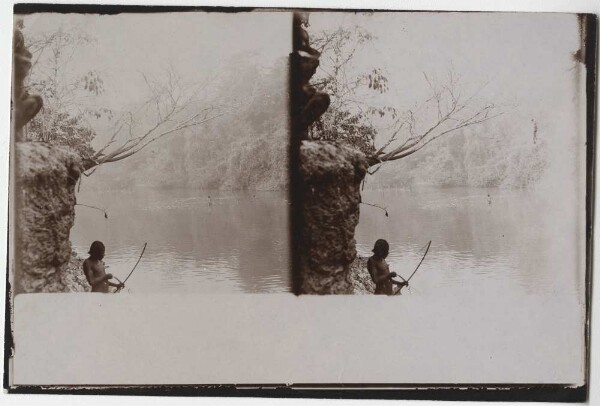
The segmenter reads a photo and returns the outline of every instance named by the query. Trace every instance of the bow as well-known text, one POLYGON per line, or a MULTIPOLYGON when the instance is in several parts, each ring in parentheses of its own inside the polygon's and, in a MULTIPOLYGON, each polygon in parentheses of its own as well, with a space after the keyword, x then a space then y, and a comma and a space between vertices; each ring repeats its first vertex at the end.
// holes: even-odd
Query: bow
MULTIPOLYGON (((124 283, 127 281, 134 271, 139 263, 145 251, 147 244, 147 242, 145 242, 141 253, 136 263, 128 275, 122 283, 118 278, 115 277, 120 284, 124 287, 124 283)), ((117 293, 121 291, 122 289, 122 287, 119 288, 118 287, 114 293, 117 293)))
MULTIPOLYGON (((400 276, 401 279, 408 284, 410 280, 415 274, 419 268, 426 256, 430 247, 432 241, 428 241, 430 242, 427 245, 427 247, 423 256, 414 271, 407 280, 406 280, 400 276)), ((401 294, 401 290, 403 286, 399 286, 401 287, 393 294, 396 295, 401 294)))

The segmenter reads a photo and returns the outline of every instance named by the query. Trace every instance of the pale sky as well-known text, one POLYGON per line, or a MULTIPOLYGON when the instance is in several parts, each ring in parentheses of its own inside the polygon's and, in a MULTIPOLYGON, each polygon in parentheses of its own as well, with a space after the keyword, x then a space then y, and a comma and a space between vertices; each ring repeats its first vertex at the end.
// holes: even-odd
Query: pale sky
MULTIPOLYGON (((375 35, 376 39, 355 56, 352 67, 358 72, 381 66, 390 80, 390 91, 374 101, 407 109, 426 97, 429 92, 422 72, 441 82, 450 67, 463 78, 465 92, 488 83, 480 95, 482 99, 503 105, 503 109, 511 112, 511 122, 517 117, 523 120, 553 118, 564 100, 573 97, 574 63, 570 55, 580 47, 576 16, 572 14, 528 13, 377 13, 372 15, 348 13, 311 13, 309 29, 311 33, 343 25, 348 26, 359 25, 375 35)), ((104 15, 51 14, 33 14, 25 17, 25 36, 54 31, 60 27, 82 31, 97 39, 97 44, 83 50, 81 69, 97 68, 105 81, 106 91, 101 102, 111 104, 113 108, 143 100, 146 89, 140 73, 159 75, 170 64, 188 80, 201 82, 219 71, 219 67, 231 62, 233 57, 242 53, 258 55, 265 66, 271 66, 279 59, 286 57, 290 50, 291 14, 282 12, 221 13, 185 12, 175 13, 104 15)))
POLYGON ((357 70, 373 66, 382 67, 390 79, 390 91, 387 97, 403 104, 409 104, 428 89, 421 72, 425 72, 432 77, 442 77, 452 65, 455 72, 463 76, 465 83, 477 87, 489 81, 485 94, 508 103, 527 103, 552 102, 550 98, 562 94, 564 82, 570 80, 569 71, 574 65, 570 54, 579 48, 579 38, 576 14, 526 13, 376 13, 372 15, 347 13, 311 13, 309 30, 316 33, 323 29, 359 25, 377 37, 356 56, 353 63, 357 70))
POLYGON ((120 104, 134 103, 144 99, 145 85, 140 74, 158 75, 171 65, 187 80, 201 82, 213 74, 231 58, 242 53, 258 54, 265 67, 272 66, 276 60, 288 54, 291 40, 290 15, 278 12, 226 13, 182 12, 175 13, 102 15, 54 14, 37 14, 26 16, 24 34, 32 36, 42 32, 52 32, 61 27, 65 30, 78 30, 98 39, 94 47, 86 47, 82 57, 81 68, 85 70, 94 68, 100 71, 106 86, 105 100, 114 103, 115 109, 120 104))
MULTIPOLYGON (((538 124, 541 136, 551 139, 555 154, 574 147, 575 137, 562 137, 581 130, 583 106, 580 102, 582 95, 582 67, 573 62, 572 55, 580 46, 576 14, 540 13, 435 13, 386 12, 371 14, 313 12, 310 16, 309 34, 313 35, 321 30, 358 25, 375 35, 375 39, 356 54, 349 69, 361 73, 380 66, 389 79, 389 92, 374 99, 374 103, 391 105, 404 110, 427 98, 430 94, 422 72, 442 83, 450 67, 462 77, 463 91, 467 94, 487 83, 478 96, 481 102, 493 102, 504 115, 494 120, 493 126, 524 137, 531 137, 533 118, 538 124)), ((83 31, 98 40, 93 47, 85 47, 80 66, 83 72, 93 67, 99 70, 105 82, 106 90, 98 101, 116 110, 145 100, 146 89, 141 73, 158 76, 171 64, 189 82, 201 82, 233 63, 243 53, 255 56, 267 68, 289 55, 291 43, 291 14, 286 12, 215 13, 182 12, 175 13, 103 15, 51 14, 33 14, 25 17, 25 36, 59 29, 83 31)), ((556 173, 573 166, 573 162, 562 158, 556 173)), ((385 141, 382 135, 377 142, 385 141)))
MULTIPOLYGON (((585 67, 574 62, 572 55, 579 47, 579 34, 576 14, 540 13, 482 13, 389 12, 372 14, 350 13, 311 13, 309 32, 314 33, 343 26, 347 27, 360 26, 377 37, 356 53, 350 68, 356 72, 364 72, 376 67, 382 68, 389 81, 389 92, 373 98, 374 103, 393 106, 403 111, 428 98, 431 94, 422 72, 442 83, 449 68, 461 76, 465 95, 487 84, 478 94, 481 103, 494 103, 504 114, 480 127, 471 127, 471 131, 493 137, 502 132, 510 135, 511 139, 532 138, 532 118, 537 121, 540 136, 548 142, 552 163, 547 173, 553 189, 562 184, 575 185, 585 167, 585 67)), ((386 139, 384 134, 389 132, 381 131, 377 142, 380 146, 386 139)), ((561 194, 577 194, 574 189, 554 191, 561 194)), ((406 159, 420 159, 417 154, 406 159)))

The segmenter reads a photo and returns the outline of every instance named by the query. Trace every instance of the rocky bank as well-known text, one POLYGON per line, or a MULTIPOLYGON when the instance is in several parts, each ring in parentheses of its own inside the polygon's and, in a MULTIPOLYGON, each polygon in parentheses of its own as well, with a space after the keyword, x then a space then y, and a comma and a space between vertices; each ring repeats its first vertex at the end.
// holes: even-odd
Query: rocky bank
POLYGON ((15 229, 14 260, 15 284, 14 293, 59 292, 79 291, 81 287, 80 273, 72 272, 72 268, 77 267, 77 257, 73 258, 69 235, 74 222, 75 186, 81 172, 80 158, 69 149, 41 143, 27 142, 15 143, 15 180, 12 190, 15 207, 14 225, 15 229))
POLYGON ((78 257, 76 253, 72 251, 69 263, 62 275, 63 286, 65 287, 67 292, 88 292, 92 290, 86 279, 82 269, 83 259, 78 257))
POLYGON ((374 292, 375 286, 367 269, 367 258, 364 257, 356 256, 356 259, 352 263, 350 267, 350 275, 351 281, 353 286, 354 294, 373 294, 374 292))
POLYGON ((299 176, 300 180, 302 222, 299 230, 293 231, 300 234, 299 242, 301 283, 300 292, 306 294, 353 294, 353 286, 350 267, 356 256, 356 245, 354 237, 355 228, 359 221, 360 186, 368 167, 367 159, 361 152, 343 145, 319 141, 303 141, 300 150, 299 176))

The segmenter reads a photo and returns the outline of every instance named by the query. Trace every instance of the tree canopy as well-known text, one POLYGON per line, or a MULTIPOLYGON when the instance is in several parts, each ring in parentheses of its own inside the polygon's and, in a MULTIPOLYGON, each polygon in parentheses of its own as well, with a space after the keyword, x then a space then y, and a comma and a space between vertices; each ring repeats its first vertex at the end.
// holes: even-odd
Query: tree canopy
POLYGON ((90 36, 74 29, 67 31, 60 28, 53 32, 29 39, 28 45, 33 55, 33 61, 28 88, 41 95, 44 101, 44 107, 27 128, 27 137, 33 140, 49 142, 70 147, 81 155, 85 171, 102 164, 119 161, 137 153, 158 139, 205 123, 226 113, 226 106, 206 104, 203 100, 203 91, 206 84, 185 84, 172 66, 158 78, 151 78, 142 73, 147 89, 147 99, 130 110, 117 112, 98 105, 96 98, 104 92, 104 81, 101 73, 91 67, 81 74, 81 66, 85 64, 80 56, 82 48, 93 44, 95 40, 90 36), (110 122, 103 128, 112 128, 104 145, 97 149, 91 146, 97 135, 93 120, 104 120, 110 122))
POLYGON ((439 138, 465 128, 483 123, 501 114, 493 103, 482 103, 477 98, 478 91, 466 94, 459 76, 449 68, 447 78, 440 82, 432 79, 423 71, 423 85, 429 89, 429 97, 417 104, 417 108, 404 110, 394 105, 382 105, 373 101, 373 96, 389 92, 389 82, 383 68, 376 66, 361 72, 350 68, 357 52, 373 43, 374 36, 360 26, 342 27, 313 34, 313 46, 322 53, 321 61, 314 85, 331 95, 331 104, 329 109, 311 129, 312 138, 344 142, 364 152, 372 166, 406 157, 418 151, 439 138), (385 133, 380 129, 385 127, 385 133))

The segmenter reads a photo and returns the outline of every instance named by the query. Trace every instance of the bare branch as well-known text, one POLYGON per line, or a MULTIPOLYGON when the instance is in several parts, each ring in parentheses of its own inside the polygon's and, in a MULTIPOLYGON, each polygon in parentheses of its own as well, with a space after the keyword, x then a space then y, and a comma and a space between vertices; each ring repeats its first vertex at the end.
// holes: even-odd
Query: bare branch
POLYGON ((105 219, 108 219, 108 215, 105 209, 100 208, 95 206, 78 203, 77 203, 74 205, 90 208, 103 212, 104 214, 105 219))
POLYGON ((360 204, 362 204, 373 207, 377 208, 385 212, 386 217, 389 217, 389 215, 386 208, 375 204, 366 203, 364 202, 360 202, 360 204))
POLYGON ((108 140, 84 165, 85 169, 89 169, 101 164, 109 162, 115 162, 130 156, 140 151, 151 143, 169 134, 203 124, 227 113, 222 107, 212 106, 198 109, 196 106, 199 101, 197 97, 200 93, 200 89, 184 85, 172 68, 164 74, 164 82, 156 81, 142 73, 142 77, 149 92, 149 97, 134 112, 125 112, 115 124, 115 129, 108 140), (127 139, 122 140, 119 145, 115 146, 123 134, 128 134, 127 139), (150 122, 149 128, 144 124, 150 122))
POLYGON ((418 132, 419 122, 427 120, 427 115, 422 113, 422 117, 418 117, 413 110, 408 110, 399 126, 392 134, 386 143, 373 154, 368 160, 370 165, 401 159, 418 151, 427 145, 443 136, 453 133, 463 128, 480 124, 502 115, 502 112, 496 113, 496 105, 488 104, 478 108, 473 107, 475 97, 487 83, 464 100, 461 94, 457 89, 459 81, 453 72, 448 73, 448 83, 438 87, 425 72, 423 75, 432 94, 424 104, 429 106, 429 109, 436 118, 426 129, 418 132), (407 135, 401 142, 390 150, 387 149, 398 139, 399 134, 406 124, 407 135))

